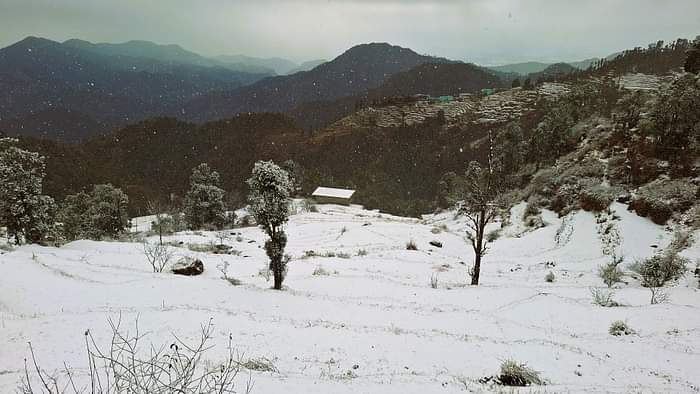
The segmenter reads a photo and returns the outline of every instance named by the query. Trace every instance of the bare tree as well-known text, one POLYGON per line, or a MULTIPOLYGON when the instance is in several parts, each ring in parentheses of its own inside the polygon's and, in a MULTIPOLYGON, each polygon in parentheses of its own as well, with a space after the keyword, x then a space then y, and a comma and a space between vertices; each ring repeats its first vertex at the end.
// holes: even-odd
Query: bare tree
POLYGON ((482 257, 488 252, 488 241, 485 237, 486 226, 498 216, 500 209, 496 202, 501 186, 496 178, 489 159, 489 167, 485 169, 478 163, 474 161, 470 162, 465 175, 465 181, 458 205, 459 213, 465 216, 467 220, 467 237, 471 244, 475 255, 474 265, 470 272, 472 285, 478 285, 479 281, 482 257))

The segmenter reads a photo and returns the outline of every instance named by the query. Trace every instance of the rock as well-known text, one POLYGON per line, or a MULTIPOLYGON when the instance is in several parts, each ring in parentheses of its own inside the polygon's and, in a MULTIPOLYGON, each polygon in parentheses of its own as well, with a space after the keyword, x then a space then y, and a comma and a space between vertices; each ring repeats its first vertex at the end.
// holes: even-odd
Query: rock
POLYGON ((430 240, 429 244, 436 247, 441 248, 442 248, 442 243, 438 241, 433 241, 435 240, 431 241, 430 240))
POLYGON ((198 259, 194 259, 189 257, 184 257, 172 266, 172 272, 175 274, 189 276, 193 276, 202 274, 204 270, 204 265, 202 261, 198 259))

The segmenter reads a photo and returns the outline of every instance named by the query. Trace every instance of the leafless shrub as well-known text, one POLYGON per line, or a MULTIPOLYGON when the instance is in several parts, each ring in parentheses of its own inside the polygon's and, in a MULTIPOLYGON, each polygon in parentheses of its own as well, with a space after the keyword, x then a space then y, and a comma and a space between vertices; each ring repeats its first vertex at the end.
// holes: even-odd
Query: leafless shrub
POLYGON ((431 288, 436 289, 438 288, 439 284, 439 278, 437 273, 433 273, 430 278, 430 284, 431 288))
MULTIPOLYGON (((214 331, 211 320, 201 327, 200 339, 197 343, 188 344, 175 337, 173 343, 166 347, 142 349, 142 341, 146 334, 140 334, 137 320, 135 326, 136 332, 132 335, 122 332, 120 328, 121 318, 116 322, 108 320, 112 331, 111 345, 106 349, 100 349, 89 330, 85 332, 85 342, 88 364, 89 376, 79 376, 64 363, 65 378, 61 379, 48 373, 40 367, 31 344, 29 343, 32 366, 28 366, 25 358, 25 370, 19 389, 21 393, 77 394, 86 392, 99 394, 136 393, 236 393, 242 391, 234 391, 235 382, 241 369, 242 359, 232 346, 232 337, 229 336, 227 359, 215 365, 204 360, 205 353, 212 347, 208 345, 214 331)), ((252 383, 249 377, 242 392, 251 393, 252 383)))
POLYGON ((418 248, 414 240, 410 240, 410 241, 406 243, 406 250, 410 250, 414 251, 418 250, 418 248))
POLYGON ((170 246, 166 243, 151 243, 144 240, 143 245, 144 253, 154 272, 158 273, 162 272, 172 258, 174 254, 170 246))

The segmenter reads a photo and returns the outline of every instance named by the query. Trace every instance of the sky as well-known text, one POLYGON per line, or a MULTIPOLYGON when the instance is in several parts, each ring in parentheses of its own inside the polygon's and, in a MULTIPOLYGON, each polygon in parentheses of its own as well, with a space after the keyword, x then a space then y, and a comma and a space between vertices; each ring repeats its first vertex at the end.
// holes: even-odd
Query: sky
POLYGON ((298 62, 315 59, 331 59, 358 43, 385 42, 410 48, 420 53, 490 65, 527 61, 574 61, 594 57, 602 57, 621 50, 661 40, 669 41, 679 37, 693 38, 700 34, 700 0, 195 0, 0 0, 0 46, 4 47, 31 35, 62 41, 73 37, 95 42, 122 42, 130 40, 148 40, 163 44, 176 44, 205 56, 240 54, 259 57, 283 57, 298 62))

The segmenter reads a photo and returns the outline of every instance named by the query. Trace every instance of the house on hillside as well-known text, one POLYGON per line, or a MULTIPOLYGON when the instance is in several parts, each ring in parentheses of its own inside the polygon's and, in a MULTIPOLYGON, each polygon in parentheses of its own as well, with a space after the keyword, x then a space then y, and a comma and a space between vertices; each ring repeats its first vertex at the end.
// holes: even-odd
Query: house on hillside
POLYGON ((313 199, 319 203, 332 204, 349 205, 356 190, 325 187, 317 187, 315 191, 312 194, 313 199))

